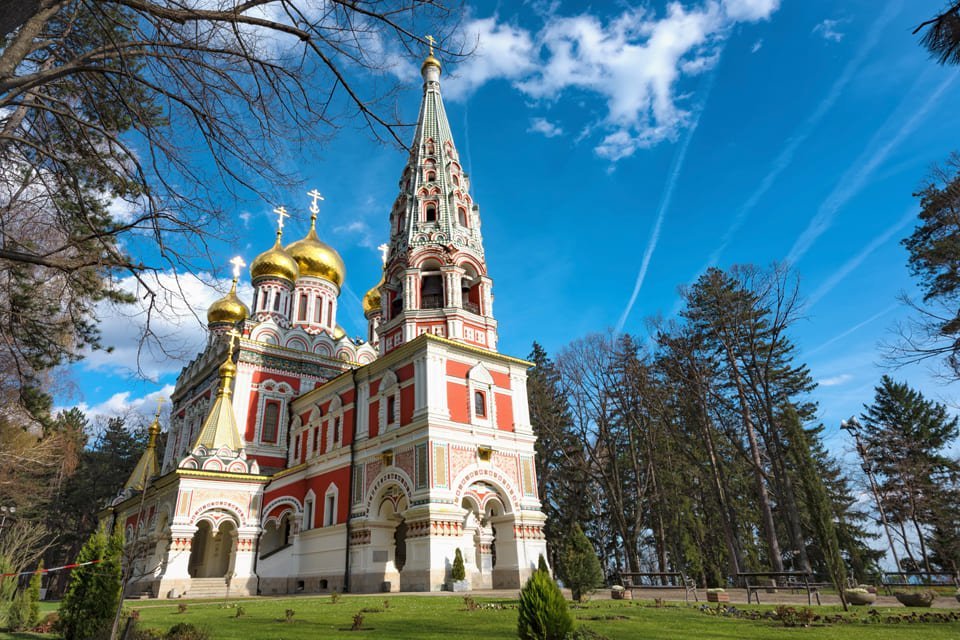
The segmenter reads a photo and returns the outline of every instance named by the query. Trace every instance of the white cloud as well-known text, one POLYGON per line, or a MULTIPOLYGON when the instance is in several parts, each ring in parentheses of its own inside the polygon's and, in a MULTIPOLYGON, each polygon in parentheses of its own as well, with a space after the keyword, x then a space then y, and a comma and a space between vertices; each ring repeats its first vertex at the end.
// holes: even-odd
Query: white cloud
POLYGON ((844 34, 838 31, 837 27, 841 24, 841 20, 825 19, 813 28, 812 32, 821 36, 823 39, 834 42, 839 42, 843 39, 844 34))
POLYGON ((464 98, 486 82, 499 78, 506 79, 530 98, 548 101, 558 100, 564 92, 579 91, 602 96, 608 109, 605 116, 591 128, 603 132, 594 152, 612 162, 673 137, 692 121, 680 82, 713 69, 719 60, 719 50, 734 24, 768 19, 779 6, 779 0, 702 0, 687 6, 673 1, 662 14, 644 8, 629 9, 605 21, 588 13, 565 17, 553 11, 546 15, 543 27, 535 34, 519 27, 498 23, 496 16, 468 23, 464 32, 477 36, 477 51, 457 68, 455 78, 445 84, 452 99, 464 98))
POLYGON ((759 40, 755 42, 753 46, 751 48, 751 53, 755 53, 759 51, 762 47, 763 43, 763 39, 759 39, 759 40))
POLYGON ((531 34, 522 28, 508 24, 498 23, 496 15, 488 18, 474 20, 466 24, 463 29, 467 51, 474 47, 473 53, 465 62, 457 66, 455 72, 444 83, 444 93, 453 99, 465 98, 485 83, 496 78, 515 79, 523 77, 533 71, 535 54, 534 44, 531 34))
POLYGON ((531 120, 531 124, 527 131, 534 133, 539 133, 548 138, 556 137, 563 134, 563 129, 559 126, 542 117, 536 117, 531 120))
POLYGON ((161 411, 160 425, 166 425, 169 412, 169 399, 174 390, 174 385, 168 384, 143 396, 135 397, 128 391, 115 393, 104 401, 93 405, 83 402, 74 405, 54 408, 54 413, 67 410, 74 406, 82 411, 94 427, 103 427, 108 419, 118 417, 125 418, 127 427, 133 427, 149 423, 153 418, 156 412, 158 399, 163 398, 164 406, 161 411))
MULTIPOLYGON (((135 296, 137 302, 131 305, 101 304, 97 310, 104 346, 114 348, 110 352, 103 350, 91 351, 86 354, 83 363, 85 369, 125 376, 140 375, 150 379, 177 372, 203 348, 207 338, 206 311, 229 287, 229 279, 216 280, 207 274, 192 275, 169 271, 145 277, 150 289, 154 291, 153 308, 149 309, 148 289, 130 275, 119 282, 120 287, 135 296), (145 330, 149 327, 151 337, 144 340, 145 330)), ((241 284, 237 293, 248 305, 253 297, 249 284, 241 284)))
POLYGON ((852 374, 841 374, 838 375, 822 379, 818 381, 819 386, 828 387, 841 385, 853 379, 852 374))
POLYGON ((779 7, 780 0, 723 0, 723 9, 728 18, 735 21, 756 21, 768 19, 779 7))

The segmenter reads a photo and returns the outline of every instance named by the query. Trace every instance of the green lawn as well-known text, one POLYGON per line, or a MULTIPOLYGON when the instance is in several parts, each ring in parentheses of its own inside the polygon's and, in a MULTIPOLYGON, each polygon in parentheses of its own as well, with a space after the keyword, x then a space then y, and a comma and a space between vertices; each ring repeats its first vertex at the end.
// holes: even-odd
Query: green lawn
MULTIPOLYGON (((505 609, 466 610, 462 598, 451 596, 404 596, 384 597, 347 595, 334 605, 329 597, 264 598, 231 602, 243 607, 246 615, 238 620, 234 606, 224 608, 222 601, 187 601, 187 611, 178 613, 178 603, 143 601, 131 603, 131 608, 139 609, 141 625, 164 630, 179 622, 189 622, 206 628, 215 640, 245 639, 286 640, 337 637, 388 638, 392 639, 415 638, 444 640, 481 638, 488 639, 516 638, 516 601, 477 598, 478 603, 504 605, 505 609), (364 631, 354 633, 350 628, 354 615, 364 609, 374 610, 364 613, 364 631), (284 621, 287 608, 295 611, 292 624, 284 621)), ((847 624, 816 625, 809 628, 785 628, 776 621, 719 618, 679 604, 657 609, 646 603, 599 601, 574 610, 577 623, 613 640, 660 639, 681 640, 795 638, 813 639, 934 640, 960 637, 960 622, 943 623, 847 624)), ((0 634, 0 639, 38 639, 46 636, 32 634, 0 634)), ((884 616, 910 614, 915 610, 896 608, 880 610, 884 616)), ((839 608, 817 607, 818 614, 838 613, 839 608)), ((858 610, 859 617, 865 617, 865 611, 858 610)))

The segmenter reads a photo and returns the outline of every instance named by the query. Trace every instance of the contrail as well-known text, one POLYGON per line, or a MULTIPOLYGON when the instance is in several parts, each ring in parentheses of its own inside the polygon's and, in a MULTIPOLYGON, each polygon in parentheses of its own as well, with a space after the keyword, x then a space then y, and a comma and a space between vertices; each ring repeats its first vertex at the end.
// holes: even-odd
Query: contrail
MULTIPOLYGON (((654 226, 644 253, 632 293, 628 302, 616 325, 616 332, 620 333, 637 299, 646 275, 650 261, 658 243, 665 214, 670 205, 675 187, 682 169, 690 143, 694 135, 712 89, 719 65, 719 61, 710 73, 703 100, 697 109, 695 117, 684 138, 676 154, 666 186, 660 204, 654 226)), ((717 56, 722 56, 722 50, 717 56)))
POLYGON ((883 31, 900 10, 903 3, 899 0, 887 4, 882 14, 875 20, 860 47, 844 68, 840 76, 835 80, 828 93, 797 131, 788 140, 785 146, 774 160, 771 169, 764 177, 757 188, 737 212, 732 223, 724 235, 719 246, 709 257, 705 265, 697 271, 694 280, 708 268, 716 264, 720 256, 746 221, 748 216, 770 189, 778 177, 792 162, 798 148, 807 140, 836 102, 848 84, 858 71, 864 60, 878 42, 883 31))
POLYGON ((846 330, 809 351, 804 352, 799 358, 804 361, 814 354, 839 341, 894 310, 900 305, 893 304, 846 330))
POLYGON ((884 244, 894 235, 917 218, 918 210, 916 206, 912 205, 901 219, 867 244, 862 250, 844 264, 818 288, 814 292, 807 300, 806 309, 810 309, 863 262, 871 253, 884 244))
MULTIPOLYGON (((949 74, 936 88, 927 99, 898 130, 895 135, 886 141, 878 150, 873 151, 881 132, 873 136, 867 146, 819 208, 816 214, 801 235, 797 238, 786 259, 789 264, 795 265, 830 226, 839 210, 852 198, 858 194, 872 175, 894 149, 908 136, 913 132, 956 78, 956 74, 949 74)), ((911 89, 894 113, 900 112, 915 92, 911 89)), ((882 126, 880 130, 884 130, 887 126, 882 126)))

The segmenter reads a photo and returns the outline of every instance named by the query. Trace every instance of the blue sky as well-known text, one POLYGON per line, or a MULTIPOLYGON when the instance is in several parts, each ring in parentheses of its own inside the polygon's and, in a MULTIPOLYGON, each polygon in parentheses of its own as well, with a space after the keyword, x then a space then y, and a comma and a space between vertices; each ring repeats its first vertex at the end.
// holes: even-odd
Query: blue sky
MULTIPOLYGON (((477 53, 462 63, 446 65, 442 85, 454 135, 481 212, 488 264, 494 283, 502 352, 525 356, 535 338, 552 353, 579 336, 616 327, 645 336, 647 318, 676 313, 679 286, 692 282, 706 266, 790 260, 799 273, 808 308, 791 334, 821 387, 814 393, 829 437, 839 443, 838 420, 860 410, 882 375, 878 342, 892 339, 891 329, 910 314, 896 297, 916 292, 899 241, 912 230, 918 206, 912 194, 932 167, 959 145, 960 69, 937 67, 909 32, 941 7, 941 0, 689 0, 681 4, 665 3, 473 3, 463 29, 477 53)), ((294 213, 286 238, 301 237, 308 223, 306 190, 315 186, 326 195, 319 223, 320 236, 340 250, 349 270, 338 318, 352 335, 365 333, 359 298, 380 277, 376 245, 386 240, 387 220, 406 153, 376 143, 353 122, 323 149, 293 149, 307 188, 277 193, 277 202, 237 206, 235 240, 217 247, 225 275, 227 260, 238 252, 249 261, 272 242, 272 207, 281 202, 294 213)), ((152 380, 133 379, 135 323, 104 309, 105 339, 118 347, 113 354, 97 354, 72 368, 73 392, 60 394, 59 405, 78 403, 96 413, 154 404, 150 396, 172 384, 183 362, 146 355, 140 362, 152 380)), ((893 372, 937 399, 953 403, 955 390, 938 382, 925 366, 893 372)), ((405 119, 415 119, 421 88, 416 64, 401 60, 393 72, 410 81, 399 101, 405 119)), ((169 329, 187 351, 203 342, 202 326, 189 314, 169 329)), ((219 294, 193 281, 187 291, 196 307, 219 294)))

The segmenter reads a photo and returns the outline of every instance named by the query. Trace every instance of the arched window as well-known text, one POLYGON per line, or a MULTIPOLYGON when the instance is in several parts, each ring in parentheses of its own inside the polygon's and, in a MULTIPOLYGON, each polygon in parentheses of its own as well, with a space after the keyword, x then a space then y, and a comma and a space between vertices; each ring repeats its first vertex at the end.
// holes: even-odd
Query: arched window
POLYGON ((261 434, 261 441, 265 443, 276 443, 279 423, 280 409, 280 403, 275 401, 271 401, 266 403, 264 412, 263 423, 261 434))
POLYGON ((332 325, 333 323, 333 303, 332 301, 328 301, 327 309, 328 317, 328 324, 332 325))
POLYGON ((452 178, 454 185, 459 187, 460 185, 460 180, 458 175, 453 173, 452 178))
POLYGON ((314 309, 315 313, 314 322, 318 324, 321 323, 322 309, 322 298, 319 296, 315 296, 314 309))
POLYGON ((428 171, 425 178, 427 182, 432 182, 436 180, 436 172, 432 171, 428 171))
POLYGON ((482 391, 474 391, 474 403, 475 415, 478 417, 486 417, 487 413, 486 394, 482 391))
POLYGON ((436 222, 437 218, 437 207, 435 203, 428 203, 425 207, 425 222, 436 222))
POLYGON ((466 209, 463 207, 458 207, 457 210, 458 218, 458 222, 461 226, 468 227, 468 221, 466 209))
POLYGON ((298 321, 306 321, 307 317, 308 296, 305 294, 301 294, 299 300, 298 321))
POLYGON ((398 220, 397 233, 402 232, 405 225, 405 215, 402 211, 398 216, 398 220))
POLYGON ((275 291, 274 294, 273 310, 275 311, 279 311, 280 309, 280 295, 279 291, 275 291))

